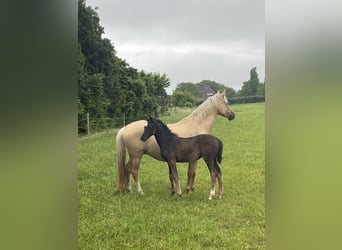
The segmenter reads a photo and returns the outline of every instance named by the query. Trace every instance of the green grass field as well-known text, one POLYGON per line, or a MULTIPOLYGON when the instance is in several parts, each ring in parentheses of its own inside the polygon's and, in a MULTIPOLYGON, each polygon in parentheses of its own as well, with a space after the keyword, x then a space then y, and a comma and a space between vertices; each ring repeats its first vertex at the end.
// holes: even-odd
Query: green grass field
MULTIPOLYGON (((221 200, 215 197, 212 201, 208 201, 211 181, 208 169, 203 160, 199 161, 195 183, 195 191, 189 195, 185 191, 187 176, 187 164, 181 163, 177 164, 183 195, 180 200, 170 194, 170 185, 167 164, 156 160, 148 156, 143 157, 139 173, 141 184, 145 194, 141 196, 136 191, 134 183, 132 193, 115 194, 114 190, 117 182, 115 139, 117 130, 113 130, 79 138, 78 147, 78 249, 239 249, 265 249, 265 167, 264 148, 265 150, 264 103, 254 104, 232 105, 237 117, 230 123, 226 118, 218 117, 211 133, 220 138, 224 143, 223 159, 220 165, 223 176, 224 194, 221 200)), ((160 118, 166 122, 174 122, 188 115, 192 110, 173 110, 170 115, 160 118)))

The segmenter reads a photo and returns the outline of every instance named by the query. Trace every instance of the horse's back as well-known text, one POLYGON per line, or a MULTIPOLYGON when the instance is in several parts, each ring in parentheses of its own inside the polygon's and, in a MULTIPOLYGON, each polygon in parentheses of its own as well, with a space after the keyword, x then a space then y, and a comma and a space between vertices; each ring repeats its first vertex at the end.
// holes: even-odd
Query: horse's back
POLYGON ((140 142, 140 137, 143 132, 144 128, 145 124, 146 126, 146 121, 144 120, 139 120, 129 124, 122 129, 124 129, 123 133, 123 137, 125 141, 133 141, 138 139, 140 142))
POLYGON ((186 138, 192 137, 201 134, 206 134, 210 133, 207 131, 198 124, 194 118, 195 117, 189 116, 177 122, 178 123, 167 124, 168 128, 179 137, 186 138))

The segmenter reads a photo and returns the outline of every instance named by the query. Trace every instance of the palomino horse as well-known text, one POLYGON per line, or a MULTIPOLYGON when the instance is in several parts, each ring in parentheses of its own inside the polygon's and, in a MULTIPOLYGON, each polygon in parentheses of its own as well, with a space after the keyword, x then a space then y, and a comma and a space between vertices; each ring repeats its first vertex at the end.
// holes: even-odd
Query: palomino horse
MULTIPOLYGON (((131 123, 119 130, 116 137, 118 172, 118 177, 119 181, 116 190, 120 192, 125 189, 131 190, 130 181, 130 173, 133 176, 138 192, 144 194, 139 181, 138 173, 140 162, 143 154, 147 154, 160 161, 164 161, 161 156, 159 147, 154 137, 151 137, 144 142, 140 140, 140 138, 146 124, 146 120, 140 120, 131 123), (126 164, 126 147, 130 158, 126 164)), ((235 116, 225 96, 225 90, 221 93, 219 92, 208 98, 188 116, 176 123, 168 124, 171 131, 181 137, 189 137, 201 134, 209 134, 214 124, 217 115, 225 116, 229 120, 233 120, 235 116)), ((194 181, 197 165, 197 161, 189 162, 188 171, 188 178, 186 188, 187 192, 194 189, 194 181)))
POLYGON ((140 139, 145 142, 150 136, 154 135, 160 148, 162 158, 168 163, 169 171, 169 176, 171 184, 171 194, 175 194, 175 186, 179 198, 182 194, 177 171, 176 162, 191 162, 196 161, 202 157, 205 161, 210 173, 212 182, 211 189, 209 196, 210 201, 215 194, 216 177, 218 178, 220 191, 219 198, 221 198, 223 193, 222 176, 218 163, 221 163, 222 157, 223 145, 221 140, 209 134, 203 134, 192 137, 184 138, 179 137, 170 131, 170 130, 162 121, 150 117, 147 121, 149 123, 144 127, 144 131, 140 139))

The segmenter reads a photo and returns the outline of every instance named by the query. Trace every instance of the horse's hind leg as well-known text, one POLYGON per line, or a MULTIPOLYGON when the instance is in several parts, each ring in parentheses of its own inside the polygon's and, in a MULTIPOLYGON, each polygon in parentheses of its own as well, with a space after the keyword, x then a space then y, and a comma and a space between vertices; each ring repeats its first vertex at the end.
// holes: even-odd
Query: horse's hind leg
POLYGON ((130 176, 131 170, 131 159, 129 159, 125 166, 124 171, 124 175, 123 179, 122 190, 125 189, 127 189, 127 191, 131 192, 130 176))
POLYGON ((189 193, 195 189, 194 185, 194 181, 196 173, 197 165, 198 162, 196 161, 194 162, 189 162, 188 169, 188 178, 187 182, 186 191, 189 193))
POLYGON ((138 176, 138 172, 141 159, 141 156, 136 158, 131 158, 131 169, 130 169, 134 179, 138 193, 142 194, 142 195, 144 194, 142 189, 140 183, 138 176))

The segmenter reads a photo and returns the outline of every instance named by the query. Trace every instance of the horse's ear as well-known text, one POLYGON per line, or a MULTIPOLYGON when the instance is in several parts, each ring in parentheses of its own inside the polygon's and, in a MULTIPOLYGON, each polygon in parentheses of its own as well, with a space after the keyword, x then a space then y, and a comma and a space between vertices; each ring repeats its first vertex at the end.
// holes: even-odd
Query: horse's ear
POLYGON ((222 92, 222 95, 225 96, 226 94, 226 90, 225 88, 222 92))

